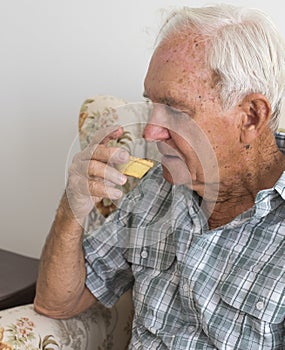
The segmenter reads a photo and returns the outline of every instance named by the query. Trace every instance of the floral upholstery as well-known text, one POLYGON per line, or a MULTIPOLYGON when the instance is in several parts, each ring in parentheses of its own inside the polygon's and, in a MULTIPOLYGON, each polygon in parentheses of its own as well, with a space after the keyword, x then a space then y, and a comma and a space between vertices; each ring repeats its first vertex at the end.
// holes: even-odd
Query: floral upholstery
POLYGON ((65 320, 57 320, 48 318, 35 312, 31 304, 4 310, 0 312, 0 350, 46 350, 59 349, 66 350, 70 349, 77 350, 105 350, 110 349, 119 350, 127 348, 131 330, 132 313, 131 290, 122 296, 120 301, 111 309, 107 309, 100 305, 93 306, 86 311, 75 317, 65 320))
MULTIPOLYGON (((124 128, 124 134, 117 141, 110 141, 110 145, 123 147, 128 150, 131 154, 139 157, 151 159, 155 161, 159 161, 159 155, 155 143, 146 143, 142 136, 144 127, 149 113, 149 106, 145 103, 128 103, 124 100, 116 98, 112 96, 99 96, 86 100, 83 104, 80 111, 79 126, 79 131, 80 145, 83 150, 92 139, 95 132, 101 128, 113 125, 122 125, 124 128)), ((102 223, 107 216, 116 208, 116 203, 105 199, 101 203, 97 204, 97 208, 89 215, 89 219, 87 223, 86 231, 88 232, 102 223)), ((130 177, 122 189, 125 194, 131 189, 136 186, 138 180, 130 177)))
MULTIPOLYGON (((37 349, 44 350, 60 349, 65 350, 69 349, 80 350, 121 350, 127 348, 131 333, 133 309, 131 296, 132 290, 124 294, 113 308, 108 309, 100 305, 96 305, 79 315, 67 320, 57 320, 48 318, 35 312, 32 305, 26 305, 5 310, 0 312, 0 350, 33 350, 37 349)), ((148 114, 148 107, 145 103, 129 104, 125 101, 111 96, 97 96, 85 101, 80 109, 79 126, 79 133, 80 145, 82 149, 87 146, 96 130, 114 124, 124 125, 125 133, 119 140, 111 142, 126 148, 134 155, 157 160, 157 152, 155 146, 145 144, 141 134, 148 114)), ((117 203, 104 200, 93 211, 90 215, 86 225, 85 234, 87 234, 96 227, 102 224, 107 216, 115 209, 117 203)), ((137 180, 129 178, 122 190, 126 193, 137 184, 137 180)))

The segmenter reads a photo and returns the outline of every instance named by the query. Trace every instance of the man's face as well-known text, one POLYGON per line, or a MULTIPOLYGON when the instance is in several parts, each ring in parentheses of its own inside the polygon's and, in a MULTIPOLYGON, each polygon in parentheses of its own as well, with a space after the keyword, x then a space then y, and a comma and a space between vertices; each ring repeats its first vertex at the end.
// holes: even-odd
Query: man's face
POLYGON ((219 183, 221 178, 229 175, 227 169, 231 169, 235 161, 235 153, 239 144, 239 126, 235 108, 227 113, 223 110, 215 82, 215 75, 206 67, 205 58, 205 52, 208 44, 198 35, 188 33, 187 38, 182 34, 172 36, 171 40, 163 41, 154 53, 145 80, 145 94, 153 103, 153 110, 144 132, 146 140, 158 142, 158 148, 162 155, 163 172, 165 179, 171 183, 180 184, 185 184, 203 194, 203 189, 206 183, 219 183))

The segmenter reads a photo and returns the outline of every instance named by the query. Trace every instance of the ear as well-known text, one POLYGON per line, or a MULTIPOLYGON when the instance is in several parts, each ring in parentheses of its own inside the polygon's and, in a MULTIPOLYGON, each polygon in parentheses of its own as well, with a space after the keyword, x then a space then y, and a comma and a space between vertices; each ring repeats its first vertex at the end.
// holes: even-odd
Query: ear
POLYGON ((265 130, 271 117, 271 106, 268 100, 264 95, 260 94, 248 94, 243 100, 240 106, 242 110, 242 115, 241 136, 240 138, 242 143, 249 144, 265 130))

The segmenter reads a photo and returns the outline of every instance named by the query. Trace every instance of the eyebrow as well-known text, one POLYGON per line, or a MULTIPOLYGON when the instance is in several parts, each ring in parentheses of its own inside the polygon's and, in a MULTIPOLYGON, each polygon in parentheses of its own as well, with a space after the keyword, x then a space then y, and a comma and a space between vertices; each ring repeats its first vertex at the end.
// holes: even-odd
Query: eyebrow
MULTIPOLYGON (((154 103, 159 103, 167 105, 170 107, 172 106, 176 106, 184 103, 180 103, 175 99, 169 96, 170 97, 166 96, 164 97, 158 98, 156 102, 154 103)), ((143 95, 144 98, 151 100, 149 96, 144 92, 143 95)))
MULTIPOLYGON (((195 114, 195 110, 186 105, 184 101, 182 100, 178 100, 169 96, 164 96, 166 97, 157 98, 159 99, 155 102, 153 103, 157 103, 164 104, 175 109, 181 110, 182 112, 186 111, 189 115, 189 111, 193 116, 195 114)), ((144 98, 151 100, 149 96, 148 96, 146 92, 144 92, 143 95, 144 98)))

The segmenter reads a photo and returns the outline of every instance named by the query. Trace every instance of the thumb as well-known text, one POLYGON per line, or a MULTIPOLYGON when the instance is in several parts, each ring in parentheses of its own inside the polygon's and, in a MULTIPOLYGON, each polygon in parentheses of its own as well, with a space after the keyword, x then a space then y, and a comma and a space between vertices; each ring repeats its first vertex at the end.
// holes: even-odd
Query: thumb
POLYGON ((97 144, 106 144, 111 140, 117 139, 119 137, 123 134, 124 130, 122 126, 118 125, 114 125, 104 128, 101 129, 96 132, 91 142, 90 143, 91 146, 97 144))

